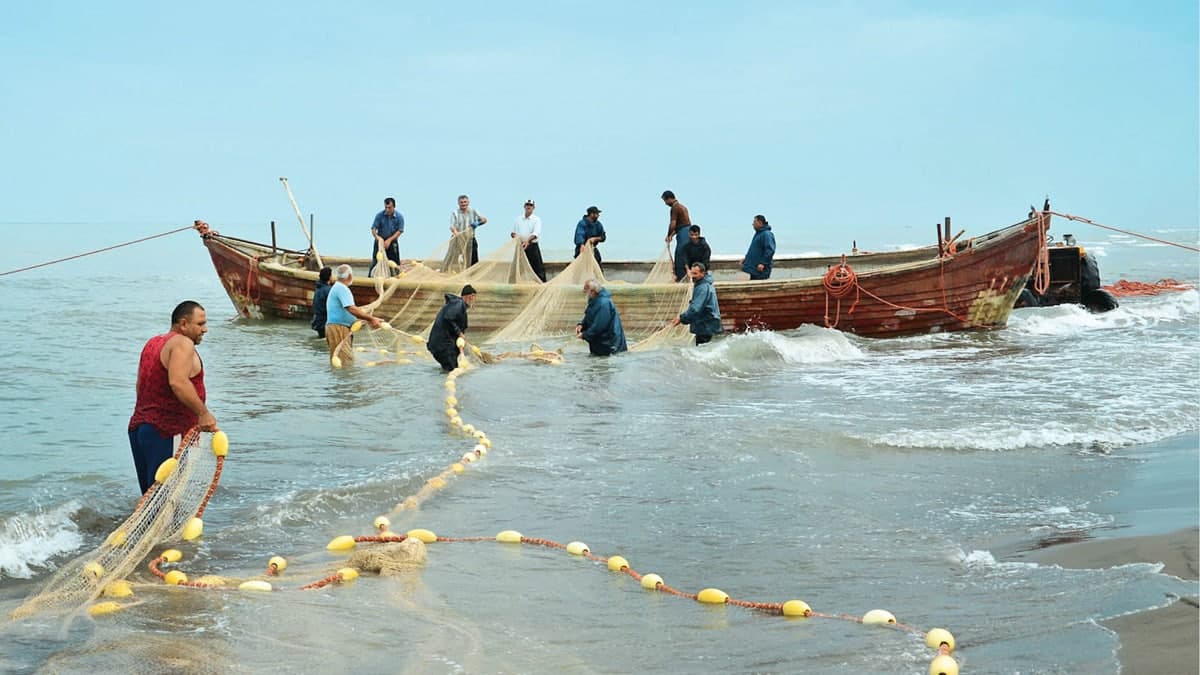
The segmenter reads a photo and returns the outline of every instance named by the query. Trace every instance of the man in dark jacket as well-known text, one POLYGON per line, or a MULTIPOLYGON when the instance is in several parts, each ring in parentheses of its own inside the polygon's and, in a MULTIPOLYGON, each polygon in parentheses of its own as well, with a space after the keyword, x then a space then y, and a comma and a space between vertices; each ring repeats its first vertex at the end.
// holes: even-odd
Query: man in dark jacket
POLYGON ((327 301, 332 283, 332 268, 327 266, 320 269, 319 279, 315 287, 312 304, 312 312, 313 316, 311 326, 321 339, 325 339, 325 327, 327 319, 327 301))
POLYGON ((612 301, 609 291, 603 288, 596 279, 590 279, 584 285, 584 291, 588 298, 584 316, 576 326, 576 336, 587 341, 592 355, 604 356, 627 351, 627 346, 622 324, 618 313, 612 301))
POLYGON ((776 245, 774 236, 768 223, 763 215, 755 215, 753 222, 755 232, 745 257, 742 261, 742 270, 748 273, 750 280, 764 280, 770 277, 776 245))
POLYGON ((457 343, 458 338, 464 337, 468 326, 467 310, 475 299, 476 291, 469 283, 462 288, 461 297, 450 293, 445 293, 445 303, 435 318, 426 347, 446 372, 456 369, 460 350, 457 343))
POLYGON ((691 225, 689 229, 689 240, 683 249, 684 261, 686 264, 685 268, 689 270, 692 264, 698 262, 703 264, 706 269, 710 266, 711 250, 705 238, 701 236, 701 228, 697 225, 691 225))
POLYGON ((710 274, 702 263, 694 263, 689 269, 689 275, 693 283, 693 293, 688 309, 672 320, 671 325, 685 324, 690 326, 690 331, 695 337, 696 345, 708 343, 715 334, 722 332, 722 327, 717 296, 710 274))

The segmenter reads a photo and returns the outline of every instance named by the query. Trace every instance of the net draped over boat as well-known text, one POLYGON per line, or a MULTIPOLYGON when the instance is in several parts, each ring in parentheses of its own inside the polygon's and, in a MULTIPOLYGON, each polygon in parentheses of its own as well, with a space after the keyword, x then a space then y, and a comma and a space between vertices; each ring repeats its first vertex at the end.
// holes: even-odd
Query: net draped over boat
MULTIPOLYGON (((584 246, 579 256, 548 282, 542 282, 533 271, 518 238, 510 238, 502 246, 480 257, 478 264, 468 266, 473 232, 456 234, 423 259, 396 263, 378 261, 371 273, 378 296, 362 309, 385 321, 383 328, 357 330, 353 351, 372 353, 365 364, 404 363, 429 358, 423 346, 437 313, 445 303, 445 292, 456 294, 468 283, 480 290, 470 316, 487 314, 487 322, 473 321, 468 335, 474 343, 506 347, 525 346, 542 341, 573 344, 575 327, 583 315, 588 300, 583 285, 593 279, 606 286, 620 285, 623 291, 614 299, 633 352, 689 341, 688 326, 668 326, 671 320, 686 309, 691 293, 691 283, 675 283, 669 249, 665 249, 643 282, 607 281, 590 245, 584 246), (390 316, 381 309, 400 305, 390 316), (478 328, 480 323, 497 327, 486 331, 478 328), (406 299, 388 302, 398 294, 406 299)), ((341 362, 354 358, 348 339, 337 350, 341 362)), ((543 352, 537 344, 527 352, 504 352, 509 355, 543 352)))
POLYGON ((58 571, 11 614, 11 618, 17 619, 44 612, 54 614, 79 612, 102 595, 114 595, 113 582, 125 579, 147 556, 156 545, 180 540, 185 527, 205 502, 214 478, 217 461, 212 445, 212 434, 205 433, 183 438, 182 447, 176 446, 175 457, 178 463, 174 471, 161 482, 156 484, 129 517, 96 549, 63 564, 58 571))

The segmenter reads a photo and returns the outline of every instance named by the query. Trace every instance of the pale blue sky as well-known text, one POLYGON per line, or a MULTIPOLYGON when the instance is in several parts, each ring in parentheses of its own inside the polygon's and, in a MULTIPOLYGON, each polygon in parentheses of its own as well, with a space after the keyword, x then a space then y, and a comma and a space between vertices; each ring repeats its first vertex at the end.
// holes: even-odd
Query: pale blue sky
POLYGON ((743 252, 754 213, 767 214, 784 251, 846 251, 852 238, 865 247, 932 243, 932 224, 947 214, 976 234, 1015 221, 1048 191, 1056 207, 1133 229, 1196 227, 1198 218, 1197 8, 1193 0, 1173 2, 783 2, 325 3, 6 3, 0 11, 0 148, 0 235, 34 256, 10 263, 35 262, 42 238, 71 253, 53 229, 13 223, 98 222, 108 225, 98 242, 113 242, 205 219, 224 232, 267 240, 266 221, 277 220, 285 243, 300 244, 299 230, 277 177, 289 176, 304 213, 316 212, 318 244, 324 252, 367 255, 369 225, 384 196, 394 195, 408 222, 405 254, 424 253, 441 239, 460 191, 493 221, 480 232, 485 250, 501 243, 525 198, 535 198, 547 228, 545 247, 564 250, 584 208, 597 203, 609 230, 611 255, 652 257, 660 251, 667 215, 658 194, 673 188, 722 254, 743 252))

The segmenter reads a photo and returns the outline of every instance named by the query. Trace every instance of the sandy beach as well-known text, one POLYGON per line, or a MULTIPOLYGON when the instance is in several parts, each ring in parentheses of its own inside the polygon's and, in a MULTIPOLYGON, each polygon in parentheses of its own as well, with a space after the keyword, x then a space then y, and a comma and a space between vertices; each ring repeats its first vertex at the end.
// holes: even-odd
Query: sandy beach
MULTIPOLYGON (((1104 623, 1119 634, 1121 646, 1118 655, 1125 673, 1192 673, 1200 670, 1200 612, 1197 608, 1197 596, 1178 598, 1166 608, 1116 618, 1104 623)), ((1200 529, 1190 528, 1165 534, 1093 540, 1048 547, 1031 556, 1040 562, 1082 569, 1104 568, 1139 562, 1163 563, 1164 573, 1190 580, 1198 580, 1198 554, 1200 550, 1200 529)))

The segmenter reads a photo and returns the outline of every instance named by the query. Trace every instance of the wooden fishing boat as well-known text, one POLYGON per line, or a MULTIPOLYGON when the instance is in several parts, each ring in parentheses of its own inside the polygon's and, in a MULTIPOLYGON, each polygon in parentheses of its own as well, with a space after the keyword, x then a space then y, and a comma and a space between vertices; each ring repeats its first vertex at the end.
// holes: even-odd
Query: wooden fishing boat
MULTIPOLYGON (((777 257, 772 280, 731 279, 736 260, 718 258, 712 266, 725 330, 787 330, 811 323, 869 337, 888 337, 1003 327, 1044 249, 1049 216, 1033 213, 1029 219, 949 247, 941 245, 916 250, 832 258, 777 257)), ((247 318, 308 319, 311 315, 311 302, 317 276, 311 252, 291 250, 219 234, 200 222, 197 226, 221 281, 237 311, 247 318)), ((540 284, 474 283, 480 294, 471 310, 471 330, 476 336, 489 334, 508 324, 540 289, 540 284)), ((629 332, 650 331, 663 322, 663 298, 679 296, 674 284, 612 283, 608 288, 629 332)), ((386 282, 392 292, 374 314, 389 318, 407 307, 429 315, 416 317, 414 325, 431 322, 444 293, 457 293, 463 282, 454 278, 421 281, 392 278, 386 282)), ((324 265, 351 264, 356 269, 352 290, 358 305, 367 305, 379 297, 375 282, 365 276, 369 259, 324 257, 324 265)), ((604 261, 605 276, 634 275, 651 265, 640 261, 604 261)), ((583 296, 554 330, 569 331, 583 311, 583 296)), ((551 274, 563 265, 546 265, 551 274)))

